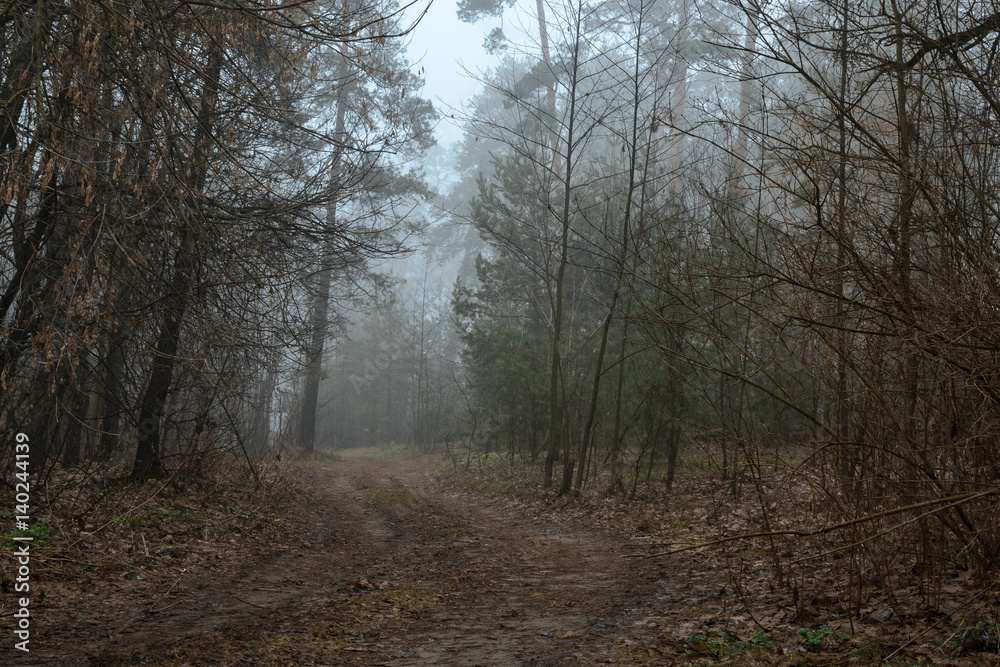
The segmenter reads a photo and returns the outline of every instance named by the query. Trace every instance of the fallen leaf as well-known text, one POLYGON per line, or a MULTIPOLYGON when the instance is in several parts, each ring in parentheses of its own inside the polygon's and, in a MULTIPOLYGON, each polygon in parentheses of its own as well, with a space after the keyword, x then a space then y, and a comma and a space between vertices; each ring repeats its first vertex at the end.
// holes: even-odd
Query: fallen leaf
POLYGON ((712 651, 708 647, 705 641, 697 641, 689 644, 689 648, 693 651, 700 654, 705 655, 713 655, 712 651))

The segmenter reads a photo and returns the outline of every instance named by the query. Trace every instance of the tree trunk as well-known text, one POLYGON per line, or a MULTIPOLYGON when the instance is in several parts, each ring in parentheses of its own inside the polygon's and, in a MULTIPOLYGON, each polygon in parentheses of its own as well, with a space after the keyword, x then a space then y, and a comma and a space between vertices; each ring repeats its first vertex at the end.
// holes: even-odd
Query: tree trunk
MULTIPOLYGON (((333 272, 332 258, 334 248, 324 243, 311 312, 310 322, 312 333, 312 339, 307 352, 306 375, 300 419, 299 437, 301 446, 306 454, 312 454, 315 449, 315 432, 317 417, 319 386, 322 374, 322 358, 327 331, 330 291, 333 272)), ((335 133, 338 144, 331 168, 330 185, 331 200, 327 207, 326 220, 328 229, 333 230, 336 224, 337 202, 334 194, 339 182, 341 150, 345 129, 345 102, 344 93, 346 85, 338 87, 337 95, 337 113, 335 133)))
MULTIPOLYGON (((563 310, 563 298, 565 271, 568 263, 568 242, 571 219, 571 187, 573 172, 573 158, 574 128, 576 108, 576 92, 582 16, 578 14, 576 22, 576 31, 571 70, 570 88, 568 92, 570 106, 567 123, 565 178, 563 186, 563 195, 558 267, 555 279, 555 290, 553 308, 553 330, 550 375, 550 414, 549 443, 544 472, 544 489, 552 488, 553 463, 558 460, 565 435, 563 428, 565 406, 560 404, 559 395, 561 368, 561 347, 563 310)), ((574 465, 566 455, 562 493, 566 492, 566 467, 574 465)))
POLYGON ((917 392, 919 359, 915 339, 917 330, 913 325, 913 297, 911 289, 911 255, 913 206, 917 191, 911 156, 911 143, 912 137, 911 118, 908 108, 908 86, 904 52, 905 44, 903 13, 893 1, 896 24, 896 56, 898 66, 896 72, 896 118, 898 130, 899 164, 901 182, 898 217, 898 247, 894 260, 903 320, 904 338, 901 342, 903 354, 903 395, 904 399, 903 432, 906 443, 911 445, 915 439, 917 392))
MULTIPOLYGON (((319 387, 322 372, 322 359, 325 339, 327 332, 328 306, 332 276, 332 267, 328 252, 324 251, 321 261, 322 268, 317 276, 317 283, 312 306, 310 323, 312 331, 312 339, 308 351, 299 434, 301 445, 306 454, 314 453, 319 387)), ((327 213, 328 221, 335 217, 335 204, 330 204, 327 213)))
POLYGON ((668 164, 671 189, 675 196, 680 196, 682 189, 680 181, 684 157, 685 133, 688 129, 687 117, 688 95, 688 56, 690 40, 689 24, 690 20, 690 0, 681 0, 679 15, 679 28, 675 38, 677 40, 675 72, 673 76, 675 81, 670 109, 671 121, 671 138, 668 157, 668 164))
POLYGON ((100 425, 100 437, 96 456, 99 461, 109 461, 118 450, 121 432, 121 417, 125 409, 125 403, 123 389, 124 351, 124 336, 119 333, 111 334, 103 364, 100 383, 103 407, 100 425))
POLYGON ((620 483, 621 471, 620 467, 622 438, 621 427, 622 401, 624 382, 624 370, 628 344, 629 312, 631 308, 632 293, 629 291, 625 314, 622 323, 622 334, 620 340, 620 348, 617 362, 618 366, 618 374, 616 390, 614 424, 613 428, 611 460, 611 479, 607 491, 609 495, 615 493, 620 483))
POLYGON ((545 11, 544 0, 536 0, 536 4, 542 59, 544 64, 548 70, 545 77, 546 82, 546 92, 547 110, 550 115, 550 148, 552 152, 552 172, 557 174, 560 168, 558 155, 559 133, 555 130, 556 124, 556 95, 554 79, 555 72, 551 59, 545 11))
MULTIPOLYGON (((0 90, 0 155, 6 154, 18 145, 18 124, 27 98, 33 94, 33 83, 42 59, 40 54, 33 53, 33 47, 42 45, 36 38, 46 34, 48 18, 45 14, 49 3, 41 2, 36 5, 35 16, 13 16, 13 32, 22 36, 20 41, 4 50, 9 54, 8 66, 0 90)), ((7 197, 0 200, 0 220, 5 218, 9 204, 7 197)), ((7 182, 8 173, 0 171, 0 183, 7 182)), ((8 168, 16 168, 13 160, 5 161, 8 168)), ((5 11, 13 9, 9 3, 5 11)), ((11 283, 17 284, 16 280, 11 283)))
POLYGON ((195 141, 195 160, 189 175, 189 210, 182 213, 183 217, 178 248, 174 257, 172 278, 149 379, 140 401, 136 455, 131 476, 136 479, 162 476, 164 470, 160 456, 160 430, 164 407, 171 385, 179 346, 181 329, 190 301, 195 263, 196 232, 192 216, 197 215, 197 196, 205 190, 214 124, 214 111, 218 101, 220 79, 223 57, 221 46, 215 42, 208 56, 207 77, 201 99, 195 141))
POLYGON ((272 401, 276 385, 276 375, 273 367, 269 366, 265 370, 265 377, 260 386, 253 408, 252 424, 249 438, 250 456, 257 461, 267 449, 267 445, 271 430, 270 425, 272 401))
POLYGON ((749 156, 749 128, 750 118, 757 101, 755 91, 753 66, 758 28, 758 20, 755 8, 751 8, 746 11, 747 22, 740 76, 740 93, 736 144, 734 152, 736 175, 733 185, 736 189, 734 199, 742 199, 749 190, 745 180, 745 165, 749 156))
POLYGON ((836 431, 840 456, 840 470, 842 487, 849 494, 853 495, 855 474, 854 454, 848 444, 848 424, 849 416, 847 400, 848 380, 848 367, 847 306, 845 300, 845 267, 847 242, 847 131, 846 127, 848 63, 848 34, 849 0, 843 0, 840 52, 840 69, 838 122, 837 217, 837 274, 835 292, 837 314, 836 389, 836 431))
POLYGON ((639 129, 638 118, 640 103, 641 40, 643 36, 643 20, 644 16, 640 14, 636 35, 634 66, 632 84, 633 101, 628 173, 628 182, 620 243, 617 260, 613 295, 602 328, 600 345, 595 369, 588 415, 580 448, 580 465, 577 472, 576 487, 577 492, 582 491, 583 479, 586 466, 587 455, 598 404, 600 382, 604 372, 604 360, 611 323, 617 310, 617 304, 621 290, 631 237, 631 219, 633 202, 636 186, 639 129))

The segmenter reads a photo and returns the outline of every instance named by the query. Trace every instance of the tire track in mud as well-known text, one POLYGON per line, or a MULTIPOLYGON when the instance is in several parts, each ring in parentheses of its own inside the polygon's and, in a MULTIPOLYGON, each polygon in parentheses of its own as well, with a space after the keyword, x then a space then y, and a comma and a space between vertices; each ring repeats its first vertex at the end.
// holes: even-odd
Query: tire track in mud
POLYGON ((396 665, 521 665, 648 662, 650 655, 641 647, 649 629, 643 621, 656 604, 643 572, 634 571, 634 561, 623 561, 614 540, 568 521, 527 516, 503 502, 443 491, 423 471, 399 462, 387 462, 382 469, 385 487, 412 493, 421 499, 419 507, 396 514, 404 523, 405 547, 394 553, 382 569, 404 569, 402 575, 436 591, 441 601, 407 619, 393 647, 372 645, 372 658, 396 665))
POLYGON ((98 627, 64 628, 47 631, 46 646, 22 664, 194 664, 403 665, 464 665, 649 664, 656 631, 644 622, 658 604, 649 576, 623 558, 614 539, 568 521, 524 515, 506 503, 446 491, 415 461, 345 460, 304 467, 302 474, 309 491, 302 497, 297 515, 286 517, 281 542, 258 554, 245 554, 225 572, 199 572, 195 566, 179 577, 171 593, 180 601, 172 606, 157 601, 163 590, 122 602, 118 608, 80 610, 99 619, 98 627))

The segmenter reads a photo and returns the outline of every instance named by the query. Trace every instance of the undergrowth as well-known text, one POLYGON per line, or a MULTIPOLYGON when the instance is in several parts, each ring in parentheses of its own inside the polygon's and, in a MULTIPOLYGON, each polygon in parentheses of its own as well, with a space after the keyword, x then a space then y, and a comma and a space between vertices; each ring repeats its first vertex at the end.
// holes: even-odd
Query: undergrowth
POLYGON ((885 575, 870 544, 851 545, 851 532, 814 533, 815 526, 836 521, 830 505, 823 503, 812 480, 816 472, 794 467, 770 466, 745 472, 734 479, 722 480, 710 462, 690 464, 669 490, 654 472, 650 482, 632 480, 610 493, 605 478, 591 479, 581 495, 561 495, 542 489, 542 462, 491 454, 466 454, 443 459, 439 472, 453 491, 497 497, 535 515, 557 513, 613 533, 621 542, 624 556, 642 572, 661 572, 662 598, 684 600, 664 610, 663 641, 672 648, 666 653, 696 663, 738 665, 888 665, 906 667, 946 664, 996 664, 1000 638, 996 617, 1000 610, 1000 587, 993 581, 985 598, 981 582, 960 567, 940 574, 936 582, 920 574, 912 557, 898 555, 885 575), (952 593, 932 599, 927 592, 936 586, 952 593), (970 625, 969 616, 978 609, 987 619, 970 625))

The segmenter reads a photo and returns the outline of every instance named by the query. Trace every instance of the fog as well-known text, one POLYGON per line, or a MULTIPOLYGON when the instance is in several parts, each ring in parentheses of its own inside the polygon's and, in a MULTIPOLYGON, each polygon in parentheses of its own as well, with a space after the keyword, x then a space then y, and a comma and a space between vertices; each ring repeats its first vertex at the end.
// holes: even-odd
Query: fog
POLYGON ((134 9, 69 0, 65 11, 13 2, 0 15, 0 346, 1 430, 32 435, 31 465, 42 474, 115 475, 132 483, 191 474, 207 460, 225 460, 259 482, 260 465, 378 446, 466 461, 500 459, 538 477, 543 495, 627 498, 672 493, 680 479, 710 479, 738 500, 742 485, 756 493, 763 522, 771 521, 765 471, 787 470, 829 504, 829 514, 808 520, 851 527, 855 547, 884 536, 884 518, 906 513, 891 529, 912 570, 939 576, 957 561, 985 576, 1000 564, 994 500, 1000 475, 1000 327, 997 39, 1000 13, 991 3, 751 0, 480 0, 401 7, 391 0, 285 3, 138 3, 134 9))
POLYGON ((445 148, 451 147, 461 140, 464 130, 461 114, 466 104, 482 87, 475 74, 493 65, 496 59, 483 50, 483 40, 490 30, 499 25, 499 20, 485 19, 471 25, 457 18, 457 4, 452 0, 435 0, 429 4, 416 4, 406 12, 406 18, 415 20, 426 8, 426 13, 408 36, 407 52, 410 60, 422 69, 424 80, 422 95, 433 102, 442 116, 435 130, 435 139, 445 148))

